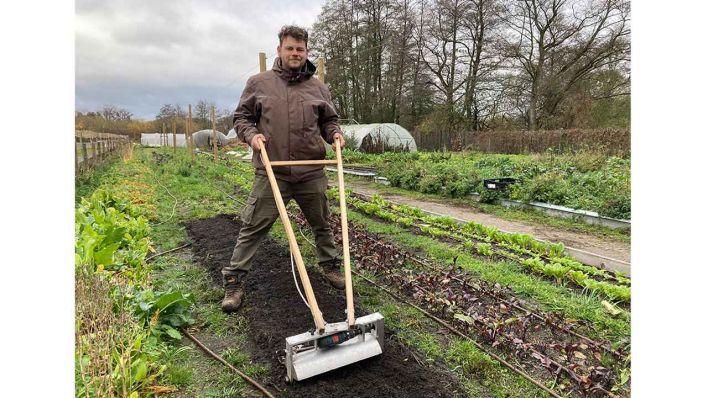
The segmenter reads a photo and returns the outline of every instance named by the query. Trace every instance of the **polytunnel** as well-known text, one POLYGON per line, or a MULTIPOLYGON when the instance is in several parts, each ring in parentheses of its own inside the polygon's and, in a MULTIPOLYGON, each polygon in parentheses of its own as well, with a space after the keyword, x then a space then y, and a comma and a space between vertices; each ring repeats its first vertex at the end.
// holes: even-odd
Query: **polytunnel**
MULTIPOLYGON (((195 147, 200 148, 204 148, 208 149, 212 148, 212 139, 213 133, 212 129, 205 129, 193 133, 192 137, 193 137, 195 147)), ((217 145, 220 146, 224 146, 228 145, 229 141, 226 135, 220 131, 216 131, 216 135, 218 140, 217 145)))
MULTIPOLYGON (((141 145, 151 147, 169 146, 173 146, 173 134, 171 133, 159 134, 161 133, 141 133, 141 145)), ((176 134, 176 143, 178 147, 186 147, 186 142, 184 134, 176 134)))
POLYGON ((413 137, 406 129, 399 125, 394 123, 377 123, 373 124, 353 124, 340 126, 347 140, 355 139, 354 143, 347 142, 347 147, 358 149, 364 152, 373 153, 380 153, 386 151, 394 151, 417 152, 417 146, 413 137))
MULTIPOLYGON (((163 134, 157 133, 143 133, 141 136, 141 145, 154 147, 165 146, 173 146, 173 135, 170 133, 163 134)), ((210 128, 192 133, 195 147, 205 149, 211 149, 213 132, 210 128)), ((219 131, 216 131, 216 135, 218 140, 217 146, 223 146, 228 145, 229 140, 225 134, 219 131)), ((176 142, 178 147, 186 147, 185 134, 176 134, 176 142)))

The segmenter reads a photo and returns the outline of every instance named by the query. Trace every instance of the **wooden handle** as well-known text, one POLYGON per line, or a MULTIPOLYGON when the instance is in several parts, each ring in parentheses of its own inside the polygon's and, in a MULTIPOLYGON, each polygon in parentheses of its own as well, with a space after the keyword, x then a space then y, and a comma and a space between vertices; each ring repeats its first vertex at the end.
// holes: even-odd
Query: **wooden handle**
POLYGON ((292 166, 315 165, 333 165, 337 164, 337 160, 297 160, 295 161, 275 161, 271 162, 271 166, 275 167, 276 166, 292 166))
POLYGON ((353 300, 353 288, 352 284, 350 260, 349 245, 348 226, 346 202, 344 187, 343 166, 341 150, 339 140, 335 140, 335 148, 337 160, 338 186, 339 193, 340 209, 342 228, 342 241, 344 261, 345 287, 347 310, 347 319, 349 327, 353 327, 355 322, 355 316, 353 300))
POLYGON ((267 173, 281 220, 285 228, 291 252, 295 260, 296 265, 315 324, 317 330, 320 334, 324 332, 324 322, 322 314, 318 306, 299 248, 281 195, 266 151, 262 140, 258 138, 261 149, 260 154, 267 173))

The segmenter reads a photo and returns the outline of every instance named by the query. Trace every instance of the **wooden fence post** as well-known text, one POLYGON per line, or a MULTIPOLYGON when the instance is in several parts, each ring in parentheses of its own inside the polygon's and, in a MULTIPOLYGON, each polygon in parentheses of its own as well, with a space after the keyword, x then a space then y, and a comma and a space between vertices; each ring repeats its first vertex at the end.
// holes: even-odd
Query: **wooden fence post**
POLYGON ((89 138, 89 146, 90 158, 91 162, 90 163, 92 167, 95 167, 96 163, 96 139, 96 137, 89 138))
POLYGON ((78 142, 78 138, 75 133, 74 149, 76 150, 74 151, 75 157, 75 177, 79 172, 79 167, 78 152, 78 148, 77 144, 78 142))
POLYGON ((90 137, 91 159, 91 163, 90 163, 92 167, 95 167, 97 163, 96 158, 96 153, 97 141, 95 137, 91 138, 90 137))
POLYGON ((103 143, 103 137, 106 133, 99 133, 98 137, 97 138, 97 151, 98 155, 97 159, 99 164, 103 161, 104 156, 103 143))
POLYGON ((265 72, 266 70, 266 56, 265 52, 260 52, 259 54, 259 58, 260 72, 265 72))
POLYGON ((216 127, 215 116, 215 108, 213 105, 211 110, 212 128, 212 143, 214 159, 215 163, 217 160, 217 139, 215 127, 216 127))
POLYGON ((88 162, 88 153, 87 146, 85 140, 83 136, 83 131, 81 131, 80 134, 80 139, 82 147, 83 156, 82 161, 83 166, 82 166, 84 171, 87 170, 88 162))

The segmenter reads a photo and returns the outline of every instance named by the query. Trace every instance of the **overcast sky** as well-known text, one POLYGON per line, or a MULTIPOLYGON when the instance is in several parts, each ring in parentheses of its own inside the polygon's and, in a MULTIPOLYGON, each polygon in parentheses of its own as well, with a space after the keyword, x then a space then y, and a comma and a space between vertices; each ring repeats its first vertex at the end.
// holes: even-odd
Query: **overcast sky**
POLYGON ((164 103, 179 103, 185 107, 202 99, 215 102, 220 109, 235 107, 247 78, 258 71, 258 53, 262 51, 268 55, 267 65, 270 69, 278 43, 277 34, 283 24, 296 24, 310 29, 316 19, 324 0, 263 0, 259 1, 227 0, 198 1, 194 0, 151 1, 139 0, 76 0, 75 31, 76 110, 83 112, 97 110, 108 104, 128 109, 138 118, 152 119, 164 103))

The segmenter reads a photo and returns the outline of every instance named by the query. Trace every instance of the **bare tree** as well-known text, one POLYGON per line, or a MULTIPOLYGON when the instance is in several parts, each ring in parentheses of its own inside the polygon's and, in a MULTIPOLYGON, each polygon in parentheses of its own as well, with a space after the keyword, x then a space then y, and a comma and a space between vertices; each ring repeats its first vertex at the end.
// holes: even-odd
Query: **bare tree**
POLYGON ((204 129, 208 128, 211 124, 211 112, 212 106, 216 106, 213 102, 209 102, 205 100, 199 100, 196 105, 194 109, 194 117, 193 121, 199 129, 204 129))
POLYGON ((472 0, 470 6, 461 23, 461 44, 466 54, 466 58, 469 63, 467 70, 462 108, 472 130, 480 130, 482 126, 482 119, 494 108, 497 97, 491 92, 495 90, 495 81, 492 76, 497 70, 502 61, 496 52, 501 20, 498 16, 500 9, 498 0, 472 0))
POLYGON ((629 0, 327 0, 312 30, 310 45, 313 57, 324 57, 327 62, 327 80, 341 116, 361 122, 397 122, 411 129, 418 127, 426 131, 499 128, 531 128, 581 127, 601 124, 592 116, 594 107, 602 106, 608 116, 619 110, 626 115, 613 118, 623 123, 628 120, 629 72, 629 0))
POLYGON ((461 41, 460 28, 464 17, 470 6, 469 0, 439 0, 433 4, 429 11, 426 26, 426 38, 424 45, 426 52, 424 62, 435 78, 429 82, 442 94, 445 103, 449 108, 453 108, 455 104, 462 96, 458 94, 459 89, 466 84, 466 76, 460 72, 460 55, 457 50, 462 45, 461 41))
POLYGON ((508 54, 516 60, 527 80, 529 101, 527 113, 529 129, 534 130, 545 125, 538 123, 539 116, 550 119, 555 115, 559 105, 582 79, 613 62, 628 60, 629 6, 627 0, 591 0, 587 2, 579 0, 522 0, 508 2, 505 19, 510 30, 507 40, 508 54))
POLYGON ((117 110, 116 115, 117 120, 122 120, 129 121, 133 118, 133 113, 125 109, 122 108, 117 110))
POLYGON ((343 117, 354 119, 360 122, 374 122, 398 120, 400 116, 400 107, 406 81, 412 70, 410 61, 414 40, 412 36, 415 14, 411 0, 340 0, 326 2, 313 28, 311 44, 313 56, 324 56, 327 60, 327 81, 331 86, 333 94, 343 117))

